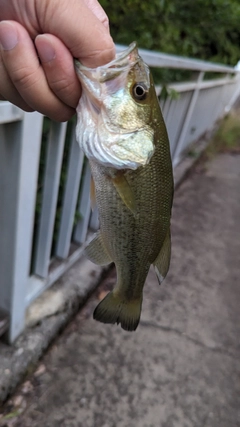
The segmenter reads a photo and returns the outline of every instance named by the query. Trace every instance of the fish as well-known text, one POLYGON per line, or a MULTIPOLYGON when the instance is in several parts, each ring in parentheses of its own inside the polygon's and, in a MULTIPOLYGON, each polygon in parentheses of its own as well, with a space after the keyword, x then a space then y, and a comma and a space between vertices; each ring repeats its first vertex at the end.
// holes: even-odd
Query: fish
POLYGON ((116 55, 115 59, 106 65, 95 68, 84 67, 77 59, 74 64, 82 87, 82 94, 77 109, 76 138, 89 161, 94 184, 95 199, 98 210, 100 228, 85 249, 86 256, 97 265, 105 265, 115 263, 117 274, 117 282, 115 286, 96 307, 93 314, 94 319, 104 323, 119 324, 126 331, 135 331, 140 320, 143 296, 143 289, 150 266, 153 264, 160 285, 169 270, 171 254, 171 233, 170 228, 174 186, 171 157, 168 136, 150 70, 139 54, 136 42, 133 42, 127 49, 116 55))

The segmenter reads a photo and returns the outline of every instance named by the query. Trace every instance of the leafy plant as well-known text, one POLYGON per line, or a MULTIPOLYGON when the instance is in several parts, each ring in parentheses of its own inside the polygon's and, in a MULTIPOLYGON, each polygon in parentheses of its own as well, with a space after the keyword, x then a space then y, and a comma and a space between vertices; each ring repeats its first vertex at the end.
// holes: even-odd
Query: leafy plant
POLYGON ((151 0, 151 2, 143 0, 119 0, 115 2, 108 0, 99 0, 109 17, 111 33, 115 42, 122 44, 128 44, 135 39, 142 48, 169 53, 233 65, 240 59, 240 4, 238 0, 197 0, 193 1, 185 0, 151 0))
POLYGON ((228 114, 221 122, 219 127, 214 135, 212 140, 205 152, 205 158, 209 159, 210 158, 214 157, 217 153, 221 152, 225 152, 240 153, 240 124, 239 117, 240 111, 237 109, 228 114))

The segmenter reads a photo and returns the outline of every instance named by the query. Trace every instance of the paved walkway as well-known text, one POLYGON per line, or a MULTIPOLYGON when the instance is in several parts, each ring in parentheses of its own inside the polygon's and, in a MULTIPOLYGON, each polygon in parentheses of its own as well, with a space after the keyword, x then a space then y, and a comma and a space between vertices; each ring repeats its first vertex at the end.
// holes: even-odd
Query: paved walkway
POLYGON ((84 308, 56 341, 41 362, 41 368, 37 375, 33 375, 25 385, 30 390, 25 413, 18 420, 17 427, 208 427, 240 427, 240 155, 223 154, 218 156, 204 169, 199 165, 175 193, 172 228, 173 249, 171 268, 165 283, 159 288, 154 272, 150 272, 145 288, 142 317, 138 330, 134 333, 128 333, 115 326, 104 325, 94 321, 91 316, 100 295, 114 279, 110 276, 84 308))

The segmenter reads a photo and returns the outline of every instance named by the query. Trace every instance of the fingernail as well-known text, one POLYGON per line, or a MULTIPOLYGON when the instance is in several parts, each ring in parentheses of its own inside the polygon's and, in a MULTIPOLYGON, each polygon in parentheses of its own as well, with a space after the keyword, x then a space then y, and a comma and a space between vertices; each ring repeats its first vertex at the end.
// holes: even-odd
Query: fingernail
POLYGON ((16 31, 12 24, 2 21, 0 24, 0 43, 3 49, 7 51, 11 50, 12 49, 17 45, 18 41, 18 36, 16 31))
POLYGON ((35 42, 36 47, 40 58, 41 62, 46 63, 52 61, 55 57, 56 54, 54 49, 51 43, 45 35, 40 35, 36 37, 35 42))

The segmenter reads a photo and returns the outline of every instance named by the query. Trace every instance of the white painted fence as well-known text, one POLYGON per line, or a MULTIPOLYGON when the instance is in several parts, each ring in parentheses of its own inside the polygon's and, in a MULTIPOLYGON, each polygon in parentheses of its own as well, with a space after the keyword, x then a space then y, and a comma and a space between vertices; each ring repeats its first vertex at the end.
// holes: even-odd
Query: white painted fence
MULTIPOLYGON (((4 329, 4 315, 9 316, 8 338, 10 343, 24 330, 25 310, 30 303, 64 273, 83 254, 82 243, 86 240, 89 230, 98 228, 97 212, 91 212, 89 196, 90 182, 90 171, 87 162, 75 141, 75 130, 72 122, 59 124, 48 120, 38 113, 26 113, 7 102, 1 100, 0 105, 0 334, 4 329)), ((216 120, 228 112, 240 93, 240 80, 234 68, 175 56, 140 50, 140 54, 150 66, 192 70, 195 74, 195 79, 188 82, 169 85, 178 93, 177 98, 159 99, 168 130, 174 167, 179 163, 187 148, 207 130, 213 126, 216 120), (206 72, 218 73, 219 77, 212 80, 203 80, 206 72)), ((157 87, 157 92, 160 96, 161 87, 157 87)), ((118 52, 124 47, 118 46, 118 52)))

